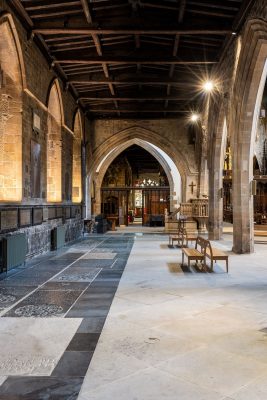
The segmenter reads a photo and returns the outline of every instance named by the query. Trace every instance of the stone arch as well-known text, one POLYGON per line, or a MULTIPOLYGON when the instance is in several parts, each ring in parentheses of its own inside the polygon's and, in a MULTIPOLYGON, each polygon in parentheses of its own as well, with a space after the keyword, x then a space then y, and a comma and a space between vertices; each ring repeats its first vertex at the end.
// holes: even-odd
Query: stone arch
POLYGON ((62 202, 62 133, 63 113, 61 93, 58 81, 54 80, 50 90, 48 101, 48 124, 47 147, 47 201, 52 202, 62 202))
MULTIPOLYGON (((0 17, 0 26, 5 23, 7 24, 14 46, 16 53, 18 61, 18 72, 20 76, 20 80, 23 90, 27 87, 26 77, 26 73, 24 60, 23 53, 17 30, 15 25, 14 20, 12 15, 8 13, 3 13, 0 17)), ((4 37, 2 35, 1 37, 1 41, 2 41, 4 37)), ((8 57, 11 54, 7 54, 8 57)))
POLYGON ((239 60, 234 88, 234 101, 235 107, 232 111, 230 129, 234 134, 232 139, 234 152, 233 163, 233 217, 234 241, 233 250, 238 253, 246 253, 254 251, 254 245, 253 222, 254 218, 253 203, 253 199, 251 191, 251 182, 253 179, 253 165, 254 147, 253 143, 255 139, 257 122, 260 103, 267 74, 267 23, 262 20, 256 20, 254 19, 247 22, 242 39, 242 45, 239 60))
POLYGON ((148 142, 156 146, 161 149, 173 160, 177 167, 181 176, 183 184, 184 184, 187 175, 191 173, 189 165, 187 160, 182 152, 177 148, 173 149, 160 134, 156 132, 146 128, 136 125, 116 132, 113 136, 97 147, 93 155, 93 158, 89 173, 89 174, 97 168, 103 158, 103 154, 107 154, 113 149, 129 140, 134 139, 140 139, 148 142))
MULTIPOLYGON (((153 145, 147 141, 139 138, 134 138, 126 140, 124 143, 121 143, 110 150, 109 148, 106 154, 102 154, 102 158, 97 165, 95 161, 94 166, 89 175, 88 180, 88 189, 94 184, 95 188, 95 208, 94 212, 97 213, 99 212, 101 203, 101 197, 100 192, 103 179, 106 172, 109 166, 116 157, 122 152, 129 147, 134 144, 138 145, 146 150, 156 158, 163 168, 168 178, 170 185, 170 194, 171 192, 170 206, 171 212, 177 203, 177 200, 181 201, 182 194, 181 193, 182 191, 179 187, 179 191, 177 194, 177 189, 178 185, 174 181, 173 173, 171 170, 170 166, 162 154, 157 150, 157 146, 153 145)), ((174 163, 173 163, 177 170, 177 174, 180 176, 179 171, 174 163)), ((87 209, 89 210, 91 206, 87 203, 87 209)))
POLYGON ((74 121, 74 126, 73 130, 74 134, 73 139, 73 151, 72 174, 72 201, 75 203, 80 203, 82 199, 82 174, 81 167, 82 169, 81 152, 82 140, 83 132, 82 125, 81 114, 78 109, 75 114, 74 121))
POLYGON ((10 14, 5 14, 0 17, 0 78, 1 82, 0 89, 0 201, 21 201, 23 196, 22 189, 22 182, 23 178, 22 167, 22 109, 23 105, 22 100, 22 91, 26 86, 25 71, 21 48, 14 22, 10 14))
POLYGON ((227 133, 227 127, 225 111, 223 101, 218 104, 214 105, 213 118, 209 128, 211 135, 210 143, 212 144, 210 149, 209 158, 209 219, 208 223, 209 237, 212 240, 217 240, 221 239, 223 228, 223 199, 222 195, 223 185, 223 166, 226 147, 227 133))

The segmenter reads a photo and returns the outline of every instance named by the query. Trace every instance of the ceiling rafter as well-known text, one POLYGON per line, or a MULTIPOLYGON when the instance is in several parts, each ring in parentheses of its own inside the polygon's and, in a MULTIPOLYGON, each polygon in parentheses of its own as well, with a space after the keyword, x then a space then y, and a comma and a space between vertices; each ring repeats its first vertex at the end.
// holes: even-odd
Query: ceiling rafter
MULTIPOLYGON (((89 7, 87 0, 81 0, 82 5, 85 16, 88 23, 90 26, 93 22, 92 13, 89 7)), ((99 37, 96 33, 92 33, 92 38, 95 45, 96 50, 99 57, 103 57, 103 53, 101 43, 99 37)), ((102 63, 102 67, 106 78, 109 78, 109 72, 108 67, 106 63, 102 63)), ((115 90, 111 82, 108 85, 110 92, 112 96, 115 96, 115 90)), ((114 100, 114 104, 117 110, 119 109, 118 104, 116 100, 114 100)), ((118 112, 118 116, 120 116, 119 111, 118 112)))
MULTIPOLYGON (((186 4, 186 0, 180 0, 180 6, 178 16, 178 22, 180 25, 183 21, 184 16, 185 12, 186 4)), ((176 33, 173 47, 173 51, 172 53, 173 57, 176 57, 177 56, 180 38, 180 35, 176 33)), ((169 73, 169 75, 170 79, 173 75, 175 70, 175 65, 171 65, 170 68, 169 73)), ((169 96, 171 92, 171 84, 167 84, 167 96, 169 96)), ((164 106, 165 109, 169 108, 168 107, 168 100, 166 100, 164 106)))
POLYGON ((142 64, 146 64, 151 65, 155 64, 160 65, 171 64, 176 65, 201 65, 216 64, 217 61, 199 59, 201 60, 180 60, 173 57, 165 58, 158 58, 154 57, 149 58, 117 57, 106 57, 90 57, 90 59, 60 59, 54 60, 53 64, 70 64, 81 65, 104 64, 138 64, 136 63, 142 64))
MULTIPOLYGON (((232 33, 232 29, 216 29, 216 27, 207 29, 208 28, 185 28, 181 29, 159 28, 123 28, 125 29, 115 27, 111 29, 97 28, 92 27, 90 28, 82 27, 84 28, 66 28, 62 27, 44 28, 39 28, 35 27, 32 29, 33 33, 37 33, 45 35, 52 35, 65 34, 76 35, 74 34, 82 35, 80 34, 89 35, 95 34, 108 35, 162 35, 213 35, 224 36, 230 33, 232 33)), ((16 1, 18 0, 11 0, 16 1)))
POLYGON ((207 75, 218 62, 222 53, 234 39, 231 32, 236 32, 240 28, 253 0, 99 0, 13 0, 9 0, 30 35, 45 54, 49 64, 60 77, 83 107, 88 110, 88 116, 94 118, 120 118, 175 117, 202 102, 197 90, 199 76, 207 75))

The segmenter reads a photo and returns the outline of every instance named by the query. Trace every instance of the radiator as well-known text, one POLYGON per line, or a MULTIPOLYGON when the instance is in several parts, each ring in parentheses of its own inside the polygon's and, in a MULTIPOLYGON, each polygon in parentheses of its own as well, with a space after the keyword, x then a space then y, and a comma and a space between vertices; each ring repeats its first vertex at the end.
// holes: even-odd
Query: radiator
POLYGON ((55 228, 54 228, 51 233, 51 240, 52 250, 56 250, 64 246, 65 244, 65 227, 63 226, 59 226, 55 228))
POLYGON ((27 246, 26 235, 23 233, 19 234, 16 234, 9 236, 4 237, 2 240, 2 272, 6 272, 11 269, 25 262, 27 251, 27 246))

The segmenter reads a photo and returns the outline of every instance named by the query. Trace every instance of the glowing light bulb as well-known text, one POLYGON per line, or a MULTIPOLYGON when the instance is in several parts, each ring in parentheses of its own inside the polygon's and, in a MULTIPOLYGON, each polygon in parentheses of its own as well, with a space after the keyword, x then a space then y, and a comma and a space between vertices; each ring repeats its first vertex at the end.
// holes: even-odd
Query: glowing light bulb
POLYGON ((214 86, 213 82, 211 81, 206 81, 203 85, 203 89, 207 92, 211 92, 213 90, 214 86))
POLYGON ((191 119, 192 122, 196 122, 199 118, 199 115, 195 114, 192 114, 190 119, 191 119))

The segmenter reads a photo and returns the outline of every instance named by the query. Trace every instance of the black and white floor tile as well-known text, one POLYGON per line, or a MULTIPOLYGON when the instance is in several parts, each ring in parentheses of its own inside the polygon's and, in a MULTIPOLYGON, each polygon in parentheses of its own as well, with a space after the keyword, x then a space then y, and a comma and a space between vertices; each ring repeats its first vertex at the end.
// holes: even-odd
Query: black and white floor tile
POLYGON ((133 235, 89 235, 79 242, 60 251, 40 256, 20 267, 0 276, 0 315, 3 322, 0 326, 0 340, 4 338, 0 352, 3 356, 0 360, 0 400, 14 400, 18 399, 37 400, 75 400, 78 394, 95 349, 133 244, 133 235), (13 331, 15 336, 11 340, 9 336, 13 331))

